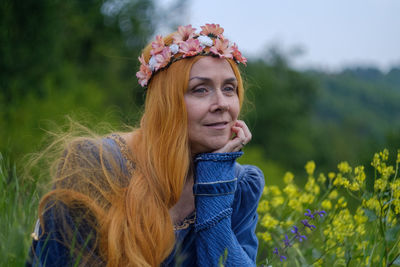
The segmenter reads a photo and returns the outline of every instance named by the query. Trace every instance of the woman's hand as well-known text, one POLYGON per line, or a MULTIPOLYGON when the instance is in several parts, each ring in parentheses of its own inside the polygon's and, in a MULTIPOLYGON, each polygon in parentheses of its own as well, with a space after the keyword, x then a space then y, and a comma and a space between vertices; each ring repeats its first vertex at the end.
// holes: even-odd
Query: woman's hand
POLYGON ((220 153, 235 152, 240 150, 241 149, 251 140, 252 136, 250 131, 245 122, 241 120, 237 120, 231 130, 235 135, 235 137, 227 142, 227 144, 221 148, 215 151, 212 152, 214 153, 220 153))

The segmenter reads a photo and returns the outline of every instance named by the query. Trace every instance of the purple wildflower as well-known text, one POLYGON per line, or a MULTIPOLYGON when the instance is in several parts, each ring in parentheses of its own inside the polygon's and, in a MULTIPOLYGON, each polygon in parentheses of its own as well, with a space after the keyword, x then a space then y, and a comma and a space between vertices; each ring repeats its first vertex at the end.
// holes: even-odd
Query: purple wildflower
POLYGON ((290 231, 295 234, 295 237, 293 237, 299 239, 299 242, 302 242, 304 238, 305 241, 307 239, 305 235, 301 235, 296 226, 293 226, 293 229, 290 231))
POLYGON ((317 211, 313 214, 317 214, 321 217, 322 217, 327 213, 323 210, 319 211, 317 211))
POLYGON ((306 227, 307 227, 312 230, 313 228, 317 228, 315 227, 317 226, 309 224, 308 220, 304 219, 306 220, 302 220, 301 223, 306 227))
POLYGON ((307 209, 307 211, 304 215, 310 218, 310 219, 314 219, 314 214, 312 214, 310 209, 307 209))
POLYGON ((287 235, 285 233, 285 239, 283 241, 285 245, 286 249, 288 247, 291 247, 290 240, 289 240, 287 235))
POLYGON ((284 255, 279 253, 279 251, 277 247, 275 247, 273 251, 273 254, 276 254, 280 259, 280 261, 286 260, 288 258, 284 255))

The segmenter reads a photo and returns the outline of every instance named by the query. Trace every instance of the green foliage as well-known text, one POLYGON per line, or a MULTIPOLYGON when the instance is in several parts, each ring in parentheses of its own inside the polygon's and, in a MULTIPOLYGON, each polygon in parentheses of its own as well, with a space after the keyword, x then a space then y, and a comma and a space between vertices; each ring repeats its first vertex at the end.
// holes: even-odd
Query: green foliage
POLYGON ((363 164, 368 163, 368 155, 383 147, 394 147, 398 146, 399 139, 394 137, 400 132, 400 122, 394 118, 400 116, 400 108, 398 104, 400 100, 400 86, 397 69, 393 68, 389 73, 385 74, 374 68, 355 68, 332 74, 319 72, 309 73, 310 76, 317 80, 321 89, 313 113, 313 126, 322 136, 331 141, 328 143, 324 140, 318 140, 318 158, 314 158, 321 164, 325 164, 331 158, 345 158, 352 163, 363 164))
POLYGON ((247 164, 254 165, 260 168, 263 172, 265 179, 266 185, 283 185, 281 178, 285 172, 285 169, 278 163, 273 161, 266 158, 264 153, 262 149, 258 146, 250 146, 243 148, 244 154, 241 158, 237 159, 240 164, 247 164))
POLYGON ((65 114, 86 112, 84 113, 96 114, 98 121, 119 122, 119 124, 136 121, 140 114, 138 111, 143 102, 142 91, 137 84, 134 74, 140 50, 153 32, 156 21, 151 18, 155 8, 152 1, 146 0, 126 1, 119 9, 113 0, 105 1, 96 0, 86 1, 58 1, 48 0, 38 1, 28 0, 22 5, 15 1, 7 0, 0 5, 1 20, 0 29, 1 55, 5 57, 0 60, 0 124, 5 131, 0 131, 0 151, 8 151, 13 158, 38 149, 37 145, 43 136, 43 120, 60 122, 65 114), (112 116, 108 115, 113 108, 112 116), (114 9, 106 8, 111 5, 114 9))
POLYGON ((245 115, 245 119, 248 123, 253 133, 253 137, 252 144, 260 146, 264 152, 267 158, 272 160, 292 169, 297 169, 301 168, 301 159, 308 158, 313 155, 312 139, 310 137, 310 122, 309 117, 312 106, 315 100, 317 88, 313 80, 298 72, 290 69, 278 59, 276 65, 270 65, 261 60, 250 61, 245 71, 245 76, 247 79, 247 91, 249 95, 249 99, 253 104, 253 108, 247 111, 245 115))

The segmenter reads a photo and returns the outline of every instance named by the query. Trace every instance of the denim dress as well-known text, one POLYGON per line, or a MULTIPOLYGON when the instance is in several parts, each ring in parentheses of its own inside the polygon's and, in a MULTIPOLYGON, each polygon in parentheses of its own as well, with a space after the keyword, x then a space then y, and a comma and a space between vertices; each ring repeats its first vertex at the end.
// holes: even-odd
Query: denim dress
MULTIPOLYGON (((160 266, 218 266, 222 262, 224 266, 255 266, 258 244, 255 232, 258 216, 256 210, 264 185, 264 178, 262 172, 255 166, 238 164, 235 160, 243 154, 243 152, 233 152, 229 153, 208 153, 200 154, 195 157, 195 179, 193 190, 195 197, 195 212, 186 217, 182 222, 174 226, 176 241, 173 251, 160 266)), ((37 223, 32 244, 26 266, 72 266, 76 259, 71 259, 69 249, 59 242, 61 234, 54 211, 50 208, 44 215, 45 232, 43 233, 37 223)), ((103 145, 120 163, 120 167, 129 173, 134 166, 127 156, 129 152, 126 144, 120 136, 115 134, 103 139, 103 145)), ((93 233, 90 228, 84 227, 77 230, 76 242, 85 242, 85 236, 93 233)), ((96 265, 101 265, 102 261, 99 257, 96 265)), ((88 153, 99 153, 92 149, 88 153)), ((66 222, 70 221, 66 211, 66 222)), ((90 247, 90 243, 86 245, 90 247)))

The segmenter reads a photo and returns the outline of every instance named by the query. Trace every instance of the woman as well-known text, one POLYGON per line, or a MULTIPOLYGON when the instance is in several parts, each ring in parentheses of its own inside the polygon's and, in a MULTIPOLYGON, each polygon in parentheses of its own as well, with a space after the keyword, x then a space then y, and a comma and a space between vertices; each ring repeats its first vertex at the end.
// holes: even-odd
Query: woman
POLYGON ((235 44, 231 44, 223 35, 223 29, 217 24, 206 24, 198 34, 191 25, 178 27, 178 31, 164 38, 160 36, 145 48, 140 59, 140 70, 137 74, 140 84, 147 89, 145 109, 139 128, 128 133, 113 134, 103 138, 79 138, 68 142, 55 170, 53 190, 42 198, 39 209, 40 223, 35 232, 31 255, 31 263, 49 266, 82 265, 135 266, 216 266, 221 262, 228 266, 253 266, 255 262, 258 243, 255 234, 257 219, 256 207, 264 185, 264 178, 259 169, 253 166, 241 166, 234 160, 243 154, 240 150, 251 140, 251 133, 243 121, 237 120, 244 95, 244 90, 237 63, 247 63, 235 44))

